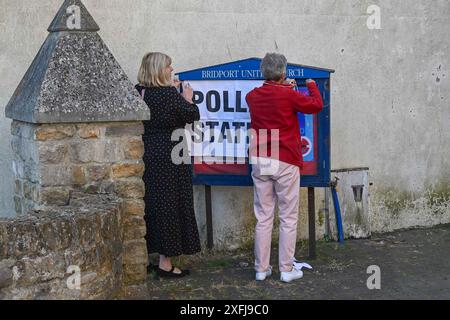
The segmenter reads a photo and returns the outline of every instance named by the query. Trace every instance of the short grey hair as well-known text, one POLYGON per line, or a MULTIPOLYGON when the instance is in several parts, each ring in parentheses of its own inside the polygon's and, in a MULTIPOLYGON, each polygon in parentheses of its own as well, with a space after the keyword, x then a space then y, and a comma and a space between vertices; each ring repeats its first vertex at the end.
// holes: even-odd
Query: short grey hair
POLYGON ((283 73, 286 73, 287 65, 287 60, 285 56, 281 54, 275 53, 267 53, 263 59, 261 63, 261 71, 263 75, 266 80, 278 81, 281 80, 283 73))

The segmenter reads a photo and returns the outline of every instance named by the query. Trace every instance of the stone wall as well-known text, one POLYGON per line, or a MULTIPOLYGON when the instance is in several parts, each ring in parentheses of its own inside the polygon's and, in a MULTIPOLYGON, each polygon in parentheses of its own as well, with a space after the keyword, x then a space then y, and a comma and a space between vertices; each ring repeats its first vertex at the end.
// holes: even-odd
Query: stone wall
MULTIPOLYGON (((64 255, 64 262, 71 261, 67 257, 73 250, 78 255, 74 262, 91 261, 92 265, 83 266, 89 280, 96 279, 97 275, 110 274, 108 278, 99 277, 93 289, 88 286, 87 294, 78 298, 97 297, 110 297, 116 288, 123 288, 125 296, 135 296, 146 292, 146 268, 148 260, 145 238, 144 205, 145 186, 142 177, 144 171, 142 135, 144 131, 142 121, 151 119, 149 109, 97 32, 99 27, 80 0, 65 0, 47 30, 49 34, 16 89, 5 109, 5 115, 13 120, 11 128, 14 183, 14 199, 16 214, 24 219, 6 223, 3 243, 15 243, 10 237, 19 236, 20 251, 7 253, 10 260, 4 262, 5 286, 9 285, 12 265, 13 275, 18 287, 31 285, 65 276, 61 257, 56 256, 62 248, 57 247, 39 248, 34 244, 47 243, 47 232, 57 235, 60 242, 73 244, 64 255), (83 200, 75 201, 73 197, 79 192, 86 194, 115 194, 120 201, 121 216, 109 218, 119 220, 112 229, 103 223, 101 218, 93 216, 92 221, 85 221, 82 210, 75 209, 76 205, 83 207, 83 200), (59 215, 52 213, 56 205, 66 210, 73 205, 75 212, 72 218, 76 227, 65 230, 66 224, 47 224, 55 216, 58 222, 59 215), (67 24, 68 14, 71 6, 77 6, 80 11, 80 25, 75 28, 67 24), (105 265, 113 259, 104 257, 106 246, 112 246, 110 254, 118 257, 111 272, 105 265), (78 227, 89 233, 84 240, 84 233, 77 234, 78 227), (77 240, 82 250, 87 245, 85 252, 79 253, 77 249, 77 240), (101 243, 102 238, 115 240, 106 244, 101 243), (22 261, 23 273, 19 266, 13 265, 22 261), (23 224, 23 230, 13 231, 23 224), (56 273, 51 272, 52 264, 56 273)), ((59 283, 43 286, 44 296, 66 298, 74 296, 62 290, 59 283)), ((14 292, 14 287, 7 296, 26 298, 39 296, 39 288, 33 288, 25 292, 14 292)), ((86 208, 86 214, 95 214, 92 208, 86 208)))
POLYGON ((124 285, 129 288, 131 296, 137 290, 142 291, 146 276, 147 254, 145 238, 144 201, 145 186, 142 180, 144 165, 142 159, 144 149, 142 140, 143 128, 142 122, 117 122, 90 124, 32 124, 15 120, 12 125, 12 146, 14 155, 15 187, 15 200, 17 213, 23 214, 31 210, 40 210, 44 213, 51 206, 64 206, 70 203, 72 194, 77 191, 93 194, 115 193, 122 201, 122 209, 124 252, 124 285))
POLYGON ((111 195, 89 195, 74 192, 67 207, 49 207, 44 211, 38 211, 13 219, 0 219, 0 299, 104 299, 120 296, 123 283, 123 217, 121 209, 121 200, 111 195), (79 290, 75 287, 78 274, 74 273, 78 267, 80 284, 79 290))

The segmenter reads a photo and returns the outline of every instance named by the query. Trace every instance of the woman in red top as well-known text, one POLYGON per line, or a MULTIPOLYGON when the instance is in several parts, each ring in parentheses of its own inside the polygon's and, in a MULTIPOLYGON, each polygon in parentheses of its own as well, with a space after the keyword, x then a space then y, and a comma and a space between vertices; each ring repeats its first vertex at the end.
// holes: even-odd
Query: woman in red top
POLYGON ((319 113, 323 107, 323 102, 319 91, 315 82, 309 78, 306 82, 310 96, 306 96, 294 90, 295 81, 286 78, 287 60, 282 54, 271 53, 266 55, 261 64, 261 70, 266 80, 262 87, 255 88, 245 97, 250 110, 252 135, 250 155, 253 168, 252 176, 254 183, 254 209, 257 222, 255 233, 255 260, 256 280, 263 280, 272 274, 272 269, 270 265, 270 253, 275 204, 278 199, 280 224, 279 247, 279 269, 281 273, 280 280, 287 282, 303 277, 302 271, 293 268, 296 241, 298 214, 300 178, 300 170, 303 164, 301 146, 300 128, 297 113, 301 112, 307 114, 319 113))

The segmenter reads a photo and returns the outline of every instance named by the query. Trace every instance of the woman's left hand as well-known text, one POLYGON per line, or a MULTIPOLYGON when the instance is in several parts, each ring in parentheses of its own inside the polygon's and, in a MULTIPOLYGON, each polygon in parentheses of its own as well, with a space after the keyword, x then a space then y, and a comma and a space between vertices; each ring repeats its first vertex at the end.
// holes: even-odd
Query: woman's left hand
POLYGON ((172 86, 176 88, 180 88, 179 87, 181 84, 182 83, 179 79, 175 78, 173 79, 172 80, 172 86))
POLYGON ((192 104, 193 102, 193 90, 189 84, 190 83, 186 83, 184 84, 183 85, 183 91, 182 95, 185 99, 188 102, 192 104))

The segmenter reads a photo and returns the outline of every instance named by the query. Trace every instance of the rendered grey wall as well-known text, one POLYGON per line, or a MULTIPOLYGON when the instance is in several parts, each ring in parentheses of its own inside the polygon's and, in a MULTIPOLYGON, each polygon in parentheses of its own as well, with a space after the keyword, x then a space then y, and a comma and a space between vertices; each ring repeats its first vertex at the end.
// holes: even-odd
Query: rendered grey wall
MULTIPOLYGON (((161 51, 173 56, 175 70, 180 71, 255 56, 262 57, 267 50, 283 52, 291 62, 337 69, 332 79, 332 168, 370 167, 371 195, 371 231, 383 231, 418 225, 431 225, 450 221, 449 188, 450 180, 449 115, 450 4, 448 0, 398 0, 394 1, 322 0, 197 0, 176 1, 172 0, 85 0, 84 3, 101 28, 100 35, 131 79, 135 80, 141 57, 148 51, 161 51), (369 30, 366 25, 367 7, 376 3, 381 9, 381 30, 369 30)), ((12 184, 9 120, 4 119, 3 109, 47 35, 46 30, 62 1, 58 0, 25 1, 21 0, 0 0, 0 215, 7 215, 11 206, 12 184)), ((232 208, 215 205, 216 223, 221 226, 239 225, 251 218, 251 189, 240 192, 230 188, 219 188, 213 195, 219 203, 233 198, 232 208)), ((198 212, 203 213, 203 188, 197 187, 196 194, 198 212)))

